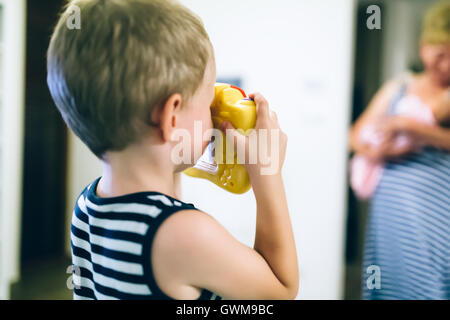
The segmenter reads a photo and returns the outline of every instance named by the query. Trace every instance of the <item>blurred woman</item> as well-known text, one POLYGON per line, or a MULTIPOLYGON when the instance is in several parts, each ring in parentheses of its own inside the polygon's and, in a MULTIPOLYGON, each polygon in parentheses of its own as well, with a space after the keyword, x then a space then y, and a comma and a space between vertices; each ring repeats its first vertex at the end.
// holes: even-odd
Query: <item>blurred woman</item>
POLYGON ((420 46, 420 55, 426 70, 420 74, 402 76, 385 84, 374 97, 366 110, 356 122, 350 133, 350 144, 356 156, 366 161, 362 173, 368 173, 370 168, 378 170, 379 177, 368 176, 366 194, 372 192, 369 222, 367 227, 362 279, 363 299, 450 299, 450 131, 448 127, 450 114, 450 1, 443 1, 431 8, 425 16, 420 46), (433 121, 421 121, 421 112, 409 117, 412 109, 427 111, 433 121), (369 127, 375 142, 364 135, 369 127), (377 270, 381 273, 366 273, 367 270, 377 270), (375 280, 376 276, 381 276, 378 287, 375 280), (398 142, 403 136, 403 143, 398 142))

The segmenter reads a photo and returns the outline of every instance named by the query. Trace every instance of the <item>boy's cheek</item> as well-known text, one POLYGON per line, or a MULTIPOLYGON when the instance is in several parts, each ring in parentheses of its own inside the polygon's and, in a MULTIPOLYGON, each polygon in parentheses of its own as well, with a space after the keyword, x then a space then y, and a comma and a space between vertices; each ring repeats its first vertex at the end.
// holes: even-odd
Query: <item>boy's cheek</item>
POLYGON ((190 138, 183 142, 188 142, 190 139, 192 151, 192 153, 196 147, 198 152, 200 146, 202 152, 206 149, 212 137, 213 123, 209 112, 200 116, 191 113, 191 117, 184 118, 179 124, 179 128, 186 130, 185 132, 189 134, 190 138))
POLYGON ((211 131, 212 127, 213 129, 213 124, 212 119, 210 115, 207 115, 209 116, 205 119, 204 124, 205 122, 205 131, 211 131))
POLYGON ((212 120, 210 116, 208 116, 208 118, 202 123, 204 123, 204 127, 203 131, 204 133, 204 137, 206 141, 206 145, 208 144, 212 137, 213 133, 213 124, 212 120))

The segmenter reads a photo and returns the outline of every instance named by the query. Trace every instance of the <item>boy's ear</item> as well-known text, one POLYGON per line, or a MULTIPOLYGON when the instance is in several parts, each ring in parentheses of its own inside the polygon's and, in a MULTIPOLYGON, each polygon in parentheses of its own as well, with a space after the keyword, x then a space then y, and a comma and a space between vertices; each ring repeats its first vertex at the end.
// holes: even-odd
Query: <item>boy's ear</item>
POLYGON ((172 140, 171 139, 173 131, 176 127, 177 118, 177 112, 181 106, 182 102, 182 98, 180 94, 176 93, 169 97, 166 101, 160 108, 157 116, 159 125, 164 142, 172 140))

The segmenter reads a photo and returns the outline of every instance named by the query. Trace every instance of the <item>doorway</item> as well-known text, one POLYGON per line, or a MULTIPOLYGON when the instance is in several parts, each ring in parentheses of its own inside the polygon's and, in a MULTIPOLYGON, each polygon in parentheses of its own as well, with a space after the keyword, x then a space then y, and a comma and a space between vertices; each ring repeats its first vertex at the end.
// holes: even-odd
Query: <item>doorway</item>
MULTIPOLYGON (((368 15, 366 11, 369 4, 361 0, 358 4, 357 14, 354 77, 352 116, 351 120, 352 125, 362 113, 381 84, 382 54, 382 48, 384 31, 375 29, 369 30, 366 25, 368 15)), ((353 300, 361 298, 361 281, 362 269, 361 269, 365 227, 368 213, 368 203, 357 200, 352 190, 349 187, 348 196, 347 230, 346 253, 346 280, 345 299, 349 299, 353 300)), ((378 5, 381 10, 381 18, 386 14, 386 8, 381 1, 371 1, 369 5, 378 5)))
POLYGON ((65 207, 67 138, 65 125, 53 102, 46 84, 46 54, 51 34, 59 12, 64 4, 64 0, 54 0, 36 1, 28 0, 26 12, 26 67, 25 90, 25 126, 23 172, 22 217, 21 229, 20 274, 20 281, 13 286, 11 292, 11 299, 57 298, 52 295, 52 290, 59 290, 60 286, 65 287, 66 269, 69 264, 68 260, 64 255, 65 233, 65 207))

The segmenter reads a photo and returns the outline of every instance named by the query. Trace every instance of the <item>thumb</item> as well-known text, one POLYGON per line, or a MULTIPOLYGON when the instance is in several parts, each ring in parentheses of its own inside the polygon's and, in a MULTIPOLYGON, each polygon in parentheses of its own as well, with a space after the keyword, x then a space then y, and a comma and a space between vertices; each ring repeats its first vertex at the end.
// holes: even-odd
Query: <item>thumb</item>
POLYGON ((243 131, 239 129, 236 129, 232 123, 228 121, 225 121, 221 123, 221 127, 225 134, 228 134, 235 138, 240 139, 244 137, 244 135, 239 131, 243 131))
POLYGON ((232 130, 234 131, 236 130, 232 123, 228 121, 223 121, 221 124, 221 129, 224 131, 228 130, 232 130))

